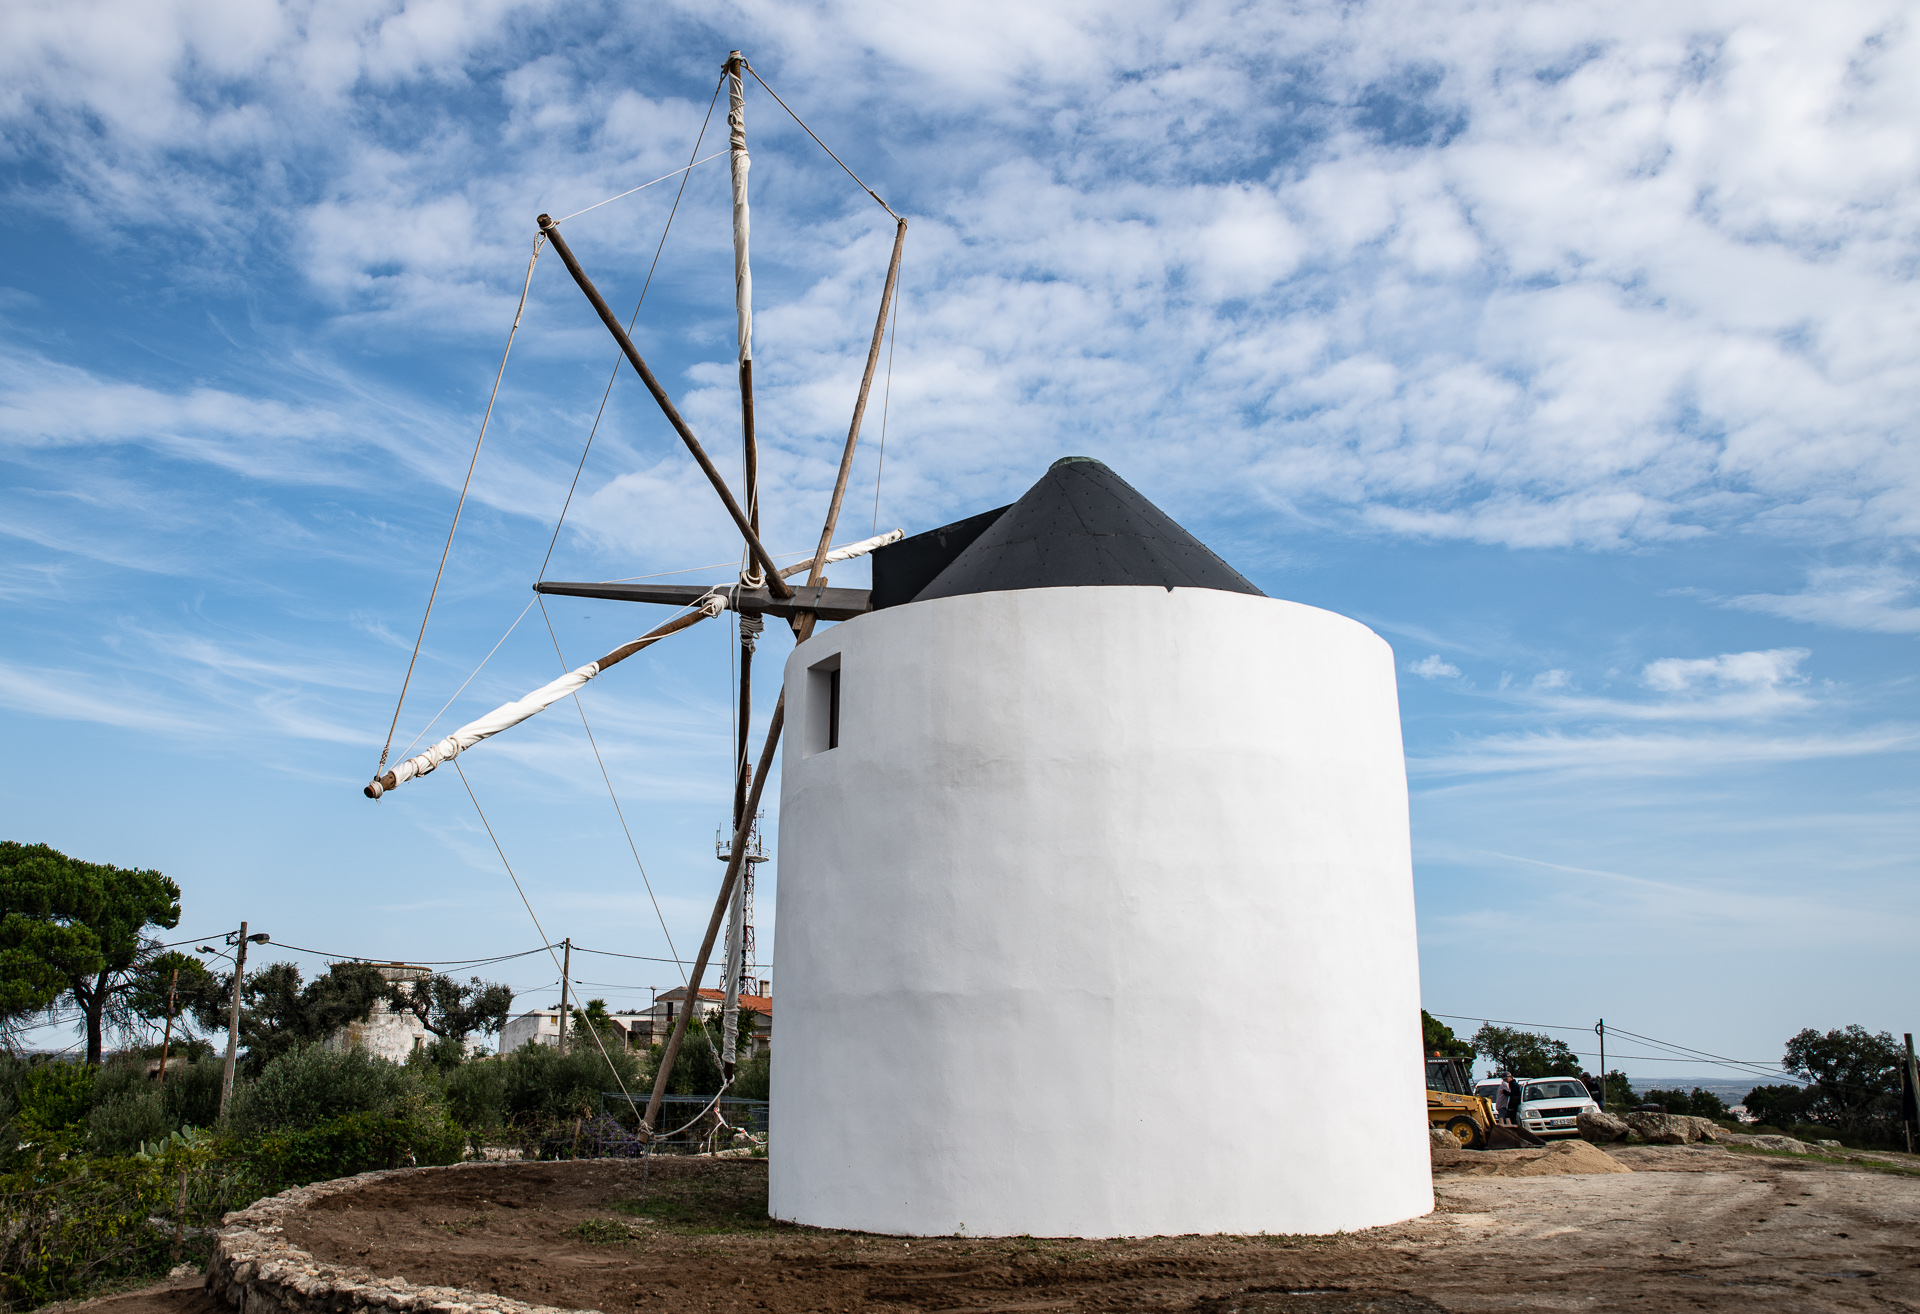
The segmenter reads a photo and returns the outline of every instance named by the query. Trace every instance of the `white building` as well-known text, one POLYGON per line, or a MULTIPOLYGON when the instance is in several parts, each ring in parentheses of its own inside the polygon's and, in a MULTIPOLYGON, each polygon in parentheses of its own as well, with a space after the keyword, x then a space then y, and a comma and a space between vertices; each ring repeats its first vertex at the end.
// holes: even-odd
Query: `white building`
MULTIPOLYGON (((396 1012, 383 997, 377 1002, 366 1020, 350 1023, 334 1032, 326 1041, 326 1047, 335 1050, 359 1049, 371 1055, 405 1063, 412 1055, 439 1039, 410 1012, 396 1012)), ((375 966, 389 984, 426 978, 432 974, 429 968, 396 963, 375 966)))
MULTIPOLYGON (((743 1018, 750 1009, 754 1020, 751 1035, 745 1025, 740 1029, 737 1041, 737 1058, 743 1062, 770 1048, 772 1043, 772 998, 766 993, 743 993, 738 1000, 743 1018)), ((655 1040, 664 1041, 671 1031, 677 1014, 684 1006, 686 987, 680 986, 657 994, 655 1002, 644 1022, 648 1044, 655 1040)), ((699 992, 700 1016, 717 1042, 724 1008, 724 991, 703 987, 699 992)), ((768 986, 762 981, 759 986, 764 991, 768 986)))
MULTIPOLYGON (((685 999, 685 987, 678 987, 658 994, 652 1006, 643 1010, 626 1010, 609 1014, 610 1022, 626 1049, 644 1053, 654 1042, 664 1042, 685 999)), ((530 1041, 547 1046, 556 1046, 560 1032, 558 1008, 529 1010, 509 1020, 500 1035, 500 1053, 511 1053, 530 1041)), ((742 995, 741 1008, 754 1010, 758 1020, 754 1037, 742 1034, 738 1053, 743 1060, 771 1044, 771 1000, 763 996, 742 995)), ((716 1028, 725 998, 719 990, 701 989, 702 1017, 712 1020, 716 1028)))
POLYGON ((1328 1233, 1393 1223, 1432 1210, 1406 788, 1393 652, 1364 625, 1326 611, 1265 596, 1100 463, 1061 461, 1015 505, 876 552, 872 612, 820 631, 788 659, 777 900, 783 1041, 772 1057, 770 1212, 809 1225, 906 1234, 1097 1236, 1202 1233, 1328 1233), (1251 1034, 1248 1000, 1260 1000, 1266 1034, 1251 1034))

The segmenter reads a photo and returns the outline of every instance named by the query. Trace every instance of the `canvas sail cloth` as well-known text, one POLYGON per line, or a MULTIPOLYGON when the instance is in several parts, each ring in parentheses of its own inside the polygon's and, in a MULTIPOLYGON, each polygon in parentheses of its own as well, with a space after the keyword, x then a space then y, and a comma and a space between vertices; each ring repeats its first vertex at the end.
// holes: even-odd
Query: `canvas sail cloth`
POLYGON ((745 145, 743 88, 736 65, 728 78, 730 104, 729 115, 734 251, 738 345, 738 360, 742 365, 752 360, 752 287, 749 253, 750 226, 748 196, 749 155, 745 145))
MULTIPOLYGON (((420 754, 406 759, 364 787, 365 794, 374 800, 408 780, 428 773, 475 745, 534 716, 561 699, 575 693, 606 667, 664 636, 647 637, 579 667, 519 699, 503 705, 456 730, 420 754)), ((821 564, 834 563, 858 557, 899 540, 903 531, 896 530, 829 551, 821 564)), ((695 602, 694 611, 710 619, 729 607, 726 593, 715 591, 695 602)), ((783 577, 811 570, 812 561, 783 569, 783 577)))

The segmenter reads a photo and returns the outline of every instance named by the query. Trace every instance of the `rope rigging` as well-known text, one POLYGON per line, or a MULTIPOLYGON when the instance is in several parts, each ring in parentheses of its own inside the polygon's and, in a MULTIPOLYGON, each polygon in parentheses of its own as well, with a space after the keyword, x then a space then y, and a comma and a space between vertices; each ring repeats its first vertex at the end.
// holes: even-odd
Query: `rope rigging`
MULTIPOLYGON (((686 166, 556 220, 543 213, 523 288, 374 778, 364 789, 373 798, 450 760, 563 981, 569 978, 456 757, 465 750, 570 696, 676 966, 680 968, 688 999, 664 1051, 642 1125, 650 1137, 678 1048, 699 1001, 700 982, 730 896, 742 890, 743 854, 784 721, 785 695, 775 705, 756 770, 748 753, 747 671, 768 599, 787 604, 796 639, 805 642, 820 618, 849 614, 827 596, 823 571, 828 562, 861 555, 902 536, 899 530, 835 550, 832 545, 883 340, 888 347, 872 530, 877 528, 899 310, 895 299, 907 223, 849 167, 735 50, 711 98, 686 166), (558 679, 461 727, 415 756, 406 756, 426 737, 525 617, 529 604, 389 770, 391 748, 526 301, 536 261, 550 244, 620 347, 537 574, 543 583, 624 360, 632 366, 709 481, 741 533, 744 549, 739 578, 758 599, 724 586, 702 592, 672 619, 587 665, 570 670, 543 600, 542 617, 564 672, 558 679), (881 301, 821 538, 807 561, 782 569, 762 542, 753 413, 750 272, 747 260, 746 154, 740 72, 748 71, 786 113, 897 225, 881 301), (679 630, 730 609, 738 615, 732 636, 742 645, 733 773, 736 790, 733 842, 721 894, 691 974, 685 971, 578 691, 608 667, 679 630), (631 340, 694 168, 724 153, 732 155, 735 268, 743 438, 743 508, 631 340), (681 179, 635 307, 623 328, 558 229, 558 224, 677 176, 681 179), (721 87, 730 88, 729 151, 700 156, 721 87), (800 596, 784 580, 805 571, 810 594, 800 596)), ((734 1003, 745 966, 743 943, 730 949, 726 975, 725 1052, 721 1090, 694 1121, 717 1109, 732 1080, 734 1003)), ((633 1101, 596 1028, 588 1027, 628 1101, 633 1101)), ((697 591, 660 587, 677 601, 697 591)), ((564 585, 555 590, 574 593, 584 586, 564 585)), ((715 1048, 713 1035, 702 1027, 709 1049, 715 1048)))

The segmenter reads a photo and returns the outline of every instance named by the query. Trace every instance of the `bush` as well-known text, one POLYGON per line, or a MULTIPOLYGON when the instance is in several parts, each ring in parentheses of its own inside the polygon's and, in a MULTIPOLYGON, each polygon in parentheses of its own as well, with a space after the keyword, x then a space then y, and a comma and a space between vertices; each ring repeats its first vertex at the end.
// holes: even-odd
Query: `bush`
POLYGON ((33 1063, 18 1087, 18 1104, 12 1119, 17 1142, 60 1152, 76 1147, 85 1131, 84 1125, 92 1103, 96 1069, 86 1063, 54 1060, 33 1063))
POLYGON ((235 1093, 231 1113, 235 1131, 260 1132, 309 1128, 355 1113, 382 1113, 393 1109, 415 1086, 416 1080, 401 1066, 356 1050, 331 1051, 316 1045, 286 1053, 270 1061, 253 1081, 235 1093))
POLYGON ((506 1119, 506 1067, 502 1061, 468 1061, 447 1073, 443 1080, 443 1090, 452 1116, 474 1136, 486 1135, 501 1127, 506 1119))
POLYGON ((577 1047, 562 1057, 555 1048, 529 1043, 514 1053, 494 1062, 501 1068, 501 1107, 504 1119, 519 1126, 535 1126, 551 1120, 596 1116, 600 1110, 600 1093, 619 1089, 621 1081, 637 1098, 643 1095, 643 1073, 634 1056, 612 1048, 604 1059, 597 1047, 585 1052, 577 1047), (619 1082, 608 1068, 608 1057, 619 1071, 619 1082))
POLYGON ((1663 1105, 1668 1114, 1697 1116, 1712 1119, 1726 1119, 1729 1115, 1728 1107, 1722 1099, 1713 1093, 1697 1086, 1690 1091, 1650 1089, 1640 1096, 1639 1102, 1663 1105))
POLYGON ((96 1103, 88 1119, 87 1147, 96 1154, 114 1155, 130 1153, 149 1143, 164 1140, 175 1128, 168 1118, 163 1091, 149 1086, 124 1090, 96 1103))
POLYGON ((770 1099, 770 1051, 764 1051, 736 1068, 735 1079, 729 1094, 740 1098, 764 1101, 770 1099))
POLYGON ((221 1057, 201 1057, 190 1063, 169 1070, 161 1087, 170 1128, 175 1130, 192 1127, 210 1128, 218 1121, 220 1093, 224 1063, 221 1057))
MULTIPOLYGON (((668 1089, 670 1094, 711 1096, 719 1092, 722 1084, 722 1074, 716 1051, 718 1036, 711 1038, 703 1022, 697 1019, 690 1022, 678 1053, 668 1089)), ((645 1079, 650 1089, 662 1058, 664 1046, 657 1044, 651 1047, 645 1079)))
POLYGON ((167 1188, 172 1174, 164 1162, 139 1156, 107 1159, 74 1158, 36 1165, 35 1171, 0 1180, 0 1307, 18 1310, 85 1293, 90 1287, 111 1278, 156 1276, 167 1269, 170 1233, 148 1221, 154 1216, 171 1211, 167 1188))
POLYGON ((318 1181, 323 1181, 378 1169, 458 1162, 465 1145, 465 1134, 447 1115, 444 1106, 422 1092, 415 1092, 389 1112, 358 1111, 308 1127, 265 1134, 240 1143, 239 1154, 269 1192, 318 1181))

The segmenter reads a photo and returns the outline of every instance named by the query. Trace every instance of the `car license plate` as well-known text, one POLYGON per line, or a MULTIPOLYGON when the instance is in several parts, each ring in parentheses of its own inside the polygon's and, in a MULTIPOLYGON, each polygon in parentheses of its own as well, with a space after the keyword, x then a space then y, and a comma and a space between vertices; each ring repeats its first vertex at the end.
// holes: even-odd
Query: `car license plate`
POLYGON ((1576 1125, 1577 1120, 1573 1118, 1558 1118, 1550 1121, 1549 1125, 1553 1127, 1564 1127, 1576 1125))

